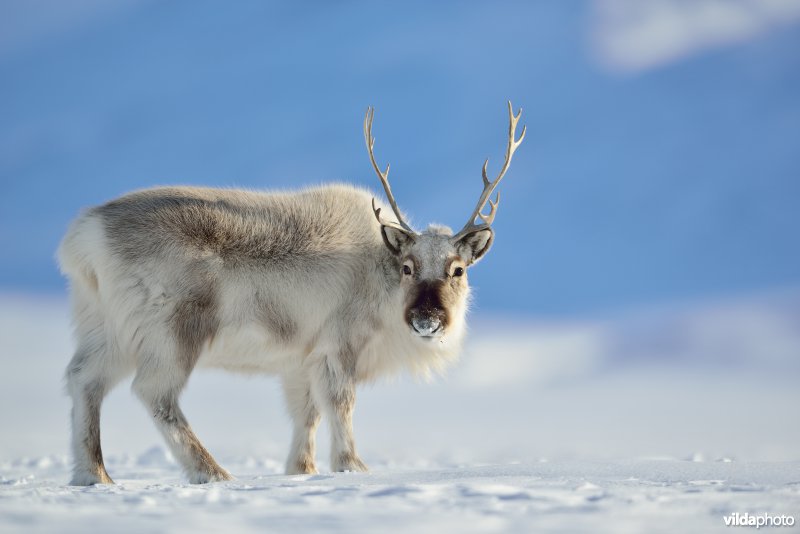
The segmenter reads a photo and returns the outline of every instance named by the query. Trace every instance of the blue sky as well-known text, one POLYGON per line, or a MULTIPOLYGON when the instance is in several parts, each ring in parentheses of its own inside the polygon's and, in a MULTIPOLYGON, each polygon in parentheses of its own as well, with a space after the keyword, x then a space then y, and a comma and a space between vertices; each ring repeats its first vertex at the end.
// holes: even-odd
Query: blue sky
POLYGON ((490 157, 490 174, 502 160, 507 124, 505 101, 521 107, 528 134, 501 186, 503 199, 495 224, 497 239, 491 254, 471 272, 479 310, 540 315, 578 315, 800 286, 800 209, 800 26, 795 15, 767 13, 757 31, 735 33, 736 25, 704 28, 685 7, 673 11, 671 32, 655 32, 651 15, 624 17, 609 27, 608 2, 428 3, 307 2, 303 4, 127 1, 112 9, 92 0, 81 0, 70 10, 54 2, 8 2, 0 11, 0 117, 0 292, 65 292, 52 256, 67 223, 80 209, 137 188, 173 183, 291 189, 334 180, 378 188, 362 142, 361 123, 367 104, 377 108, 374 130, 378 161, 391 163, 394 195, 419 227, 434 221, 460 228, 479 195, 482 159, 490 157))

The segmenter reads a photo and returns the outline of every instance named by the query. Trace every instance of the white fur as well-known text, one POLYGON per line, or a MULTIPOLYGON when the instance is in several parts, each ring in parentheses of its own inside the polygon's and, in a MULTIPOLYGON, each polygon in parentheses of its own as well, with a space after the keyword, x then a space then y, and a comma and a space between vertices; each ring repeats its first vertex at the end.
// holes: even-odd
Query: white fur
MULTIPOLYGON (((333 470, 362 470, 366 468, 358 457, 352 436, 352 407, 355 383, 406 370, 423 377, 442 369, 459 354, 464 333, 468 290, 451 306, 449 327, 440 339, 423 339, 412 333, 403 315, 407 288, 402 285, 384 291, 385 282, 377 272, 349 272, 359 267, 336 258, 312 276, 283 269, 228 268, 220 256, 157 236, 166 256, 143 255, 134 262, 117 253, 111 243, 108 220, 97 210, 87 211, 72 224, 58 251, 59 263, 70 281, 73 312, 78 349, 67 373, 68 389, 73 399, 73 451, 75 459, 74 484, 110 482, 103 466, 86 446, 102 397, 123 378, 135 373, 133 390, 154 415, 158 427, 192 483, 223 480, 230 476, 213 462, 191 432, 176 402, 191 370, 182 368, 177 337, 169 325, 177 306, 184 298, 185 274, 200 261, 215 285, 218 330, 203 343, 195 364, 245 373, 266 373, 280 375, 295 428, 287 472, 314 472, 314 433, 319 412, 331 421, 333 470), (295 319, 290 340, 265 327, 258 315, 257 291, 263 290, 285 316, 295 319), (358 324, 343 324, 340 307, 352 297, 354 276, 371 292, 370 302, 362 302, 358 324), (349 368, 347 357, 340 357, 344 346, 354 347, 355 368, 349 368)), ((227 199, 269 210, 294 210, 303 214, 350 205, 355 215, 341 215, 356 228, 350 233, 375 244, 375 250, 384 250, 378 224, 372 217, 369 192, 335 185, 290 195, 186 188, 174 190, 193 198, 227 199)), ((462 249, 431 236, 415 247, 424 264, 425 278, 443 277, 441 263, 462 249)), ((348 232, 342 231, 334 244, 337 251, 348 251, 348 232)), ((282 231, 272 223, 263 223, 268 232, 282 231)))

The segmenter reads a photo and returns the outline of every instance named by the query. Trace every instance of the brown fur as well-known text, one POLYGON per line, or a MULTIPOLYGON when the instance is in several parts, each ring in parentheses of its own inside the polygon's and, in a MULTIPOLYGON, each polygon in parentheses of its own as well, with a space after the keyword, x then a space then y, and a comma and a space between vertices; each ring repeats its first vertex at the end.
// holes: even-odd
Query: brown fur
POLYGON ((100 428, 100 408, 105 392, 103 386, 96 382, 85 389, 84 393, 86 401, 87 431, 84 440, 85 449, 89 452, 89 459, 98 478, 100 483, 109 484, 113 483, 105 468, 101 447, 100 428))
POLYGON ((195 470, 205 474, 211 480, 231 480, 232 478, 225 470, 218 465, 211 455, 203 446, 190 427, 185 417, 179 407, 176 400, 171 398, 166 398, 154 406, 153 417, 160 426, 163 433, 176 433, 180 436, 177 440, 186 446, 189 452, 188 456, 195 470))
POLYGON ((408 303, 405 310, 406 323, 411 323, 412 319, 417 315, 422 315, 430 317, 435 317, 441 322, 442 327, 446 329, 449 323, 449 316, 445 302, 447 300, 446 293, 452 290, 448 284, 443 280, 422 280, 415 285, 414 290, 409 296, 408 303))
POLYGON ((177 304, 172 314, 170 322, 174 330, 180 353, 180 359, 186 371, 192 370, 199 356, 202 346, 213 338, 219 327, 219 322, 216 309, 216 298, 213 284, 204 285, 197 285, 191 290, 190 294, 177 304))
POLYGON ((280 309, 278 305, 261 291, 256 291, 256 299, 257 315, 261 323, 265 325, 269 331, 275 335, 278 340, 284 343, 288 343, 292 341, 297 333, 298 327, 296 321, 292 318, 288 316, 285 310, 280 309))

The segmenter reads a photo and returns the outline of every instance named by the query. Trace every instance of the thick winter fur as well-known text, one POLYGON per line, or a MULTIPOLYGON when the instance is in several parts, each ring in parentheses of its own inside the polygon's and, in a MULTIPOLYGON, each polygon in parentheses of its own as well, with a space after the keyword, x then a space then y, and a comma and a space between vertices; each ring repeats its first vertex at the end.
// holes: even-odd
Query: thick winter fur
POLYGON ((195 436, 177 401, 193 369, 200 365, 247 373, 279 374, 295 430, 286 469, 288 473, 316 473, 314 435, 322 415, 330 422, 332 437, 331 466, 334 471, 367 469, 357 454, 351 430, 356 383, 404 369, 424 375, 452 361, 460 351, 469 292, 464 270, 490 248, 492 233, 484 229, 453 243, 449 229, 433 226, 420 234, 408 234, 377 222, 371 207, 372 194, 343 184, 289 193, 273 193, 182 187, 142 190, 86 211, 72 224, 58 251, 60 266, 70 281, 77 349, 65 375, 72 400, 74 484, 110 483, 100 448, 100 406, 105 395, 123 378, 134 374, 133 390, 145 405, 191 483, 231 479, 195 436))

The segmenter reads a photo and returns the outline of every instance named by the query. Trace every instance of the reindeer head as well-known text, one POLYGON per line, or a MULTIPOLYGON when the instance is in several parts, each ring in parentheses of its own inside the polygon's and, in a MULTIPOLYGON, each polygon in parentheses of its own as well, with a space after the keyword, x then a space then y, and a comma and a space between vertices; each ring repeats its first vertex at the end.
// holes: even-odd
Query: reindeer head
POLYGON ((498 176, 490 181, 487 175, 488 157, 482 168, 483 190, 476 206, 464 227, 455 236, 448 227, 432 225, 422 232, 416 232, 405 222, 394 198, 388 179, 389 164, 383 172, 376 162, 373 151, 375 139, 372 135, 373 109, 368 107, 364 123, 364 134, 371 162, 381 181, 397 222, 383 219, 373 199, 372 208, 379 223, 384 243, 391 253, 398 257, 401 267, 397 274, 405 294, 405 321, 414 335, 430 340, 442 337, 451 324, 463 321, 469 292, 467 269, 483 257, 492 245, 494 234, 491 227, 499 201, 499 191, 494 201, 489 198, 508 169, 513 155, 525 136, 525 126, 516 140, 516 129, 522 110, 514 116, 512 105, 508 101, 509 126, 508 141, 504 163, 498 176), (491 206, 488 215, 482 212, 487 203, 491 206), (476 224, 476 217, 483 221, 476 224))

